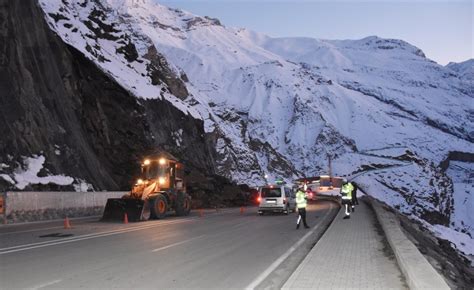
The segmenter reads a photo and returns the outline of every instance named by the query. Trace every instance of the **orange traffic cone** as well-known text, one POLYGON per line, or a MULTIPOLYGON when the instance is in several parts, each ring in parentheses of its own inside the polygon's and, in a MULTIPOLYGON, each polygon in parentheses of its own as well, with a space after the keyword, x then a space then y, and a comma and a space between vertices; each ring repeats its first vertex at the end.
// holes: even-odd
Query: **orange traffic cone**
POLYGON ((67 216, 66 217, 64 221, 64 229, 70 229, 72 228, 70 224, 70 222, 67 216))
POLYGON ((201 208, 199 211, 199 217, 203 217, 203 211, 201 208))
POLYGON ((124 224, 128 224, 128 217, 127 213, 124 214, 124 218, 123 222, 124 224))
POLYGON ((240 214, 243 214, 244 212, 244 208, 242 205, 240 209, 240 214))

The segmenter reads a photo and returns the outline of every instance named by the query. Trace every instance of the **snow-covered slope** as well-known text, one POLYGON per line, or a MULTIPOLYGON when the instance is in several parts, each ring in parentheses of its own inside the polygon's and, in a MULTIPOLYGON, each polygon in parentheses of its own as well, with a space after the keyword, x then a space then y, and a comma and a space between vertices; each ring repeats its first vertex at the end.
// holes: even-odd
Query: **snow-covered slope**
POLYGON ((139 98, 166 98, 183 111, 204 120, 206 131, 215 133, 215 145, 219 153, 215 160, 218 173, 238 181, 255 185, 264 181, 263 176, 267 174, 272 178, 281 177, 290 180, 297 176, 328 173, 328 155, 333 161, 333 173, 354 178, 380 199, 408 214, 413 214, 433 224, 455 225, 473 236, 472 227, 465 227, 451 220, 458 201, 454 196, 451 178, 438 166, 452 151, 474 153, 474 105, 471 86, 456 73, 425 58, 421 50, 401 40, 383 39, 373 36, 358 40, 320 40, 308 38, 273 38, 247 30, 224 27, 217 19, 199 16, 159 5, 149 0, 111 0, 81 1, 39 0, 51 26, 65 41, 79 50, 139 98), (153 82, 154 66, 166 64, 170 78, 184 80, 186 90, 174 88, 170 84, 153 82))
POLYGON ((450 62, 450 63, 445 66, 459 74, 460 77, 468 81, 474 81, 474 59, 470 59, 463 62, 458 63, 450 62))

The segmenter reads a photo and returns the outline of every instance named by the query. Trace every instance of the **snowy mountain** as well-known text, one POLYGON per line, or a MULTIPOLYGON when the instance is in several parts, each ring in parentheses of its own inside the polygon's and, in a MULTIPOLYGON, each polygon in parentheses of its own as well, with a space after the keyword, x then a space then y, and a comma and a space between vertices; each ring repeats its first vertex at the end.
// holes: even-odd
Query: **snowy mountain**
POLYGON ((459 74, 459 77, 467 81, 474 81, 474 59, 469 59, 469 60, 462 62, 459 63, 451 62, 445 66, 459 74))
MULTIPOLYGON (((474 131, 474 107, 472 85, 461 75, 426 58, 421 50, 403 41, 372 36, 359 40, 323 40, 307 38, 272 38, 249 30, 224 27, 219 20, 165 7, 150 0, 80 0, 76 1, 39 0, 49 25, 65 42, 78 50, 138 99, 147 100, 153 99, 166 100, 187 115, 203 121, 204 131, 212 136, 212 145, 217 151, 216 156, 210 156, 218 174, 249 185, 262 184, 266 173, 273 179, 280 177, 290 181, 296 177, 328 173, 328 157, 332 159, 332 173, 354 179, 369 193, 405 214, 473 236, 472 175, 474 131)), ((179 148, 179 134, 169 132, 179 148)))

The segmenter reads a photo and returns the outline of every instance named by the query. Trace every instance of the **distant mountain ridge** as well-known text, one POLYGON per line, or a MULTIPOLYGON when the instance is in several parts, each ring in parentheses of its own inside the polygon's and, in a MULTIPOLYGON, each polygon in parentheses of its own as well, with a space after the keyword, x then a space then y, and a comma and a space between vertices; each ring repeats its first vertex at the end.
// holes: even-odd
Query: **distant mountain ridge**
POLYGON ((458 73, 460 77, 468 81, 474 81, 474 59, 470 59, 463 62, 456 63, 454 62, 450 62, 450 63, 446 65, 446 67, 458 73))

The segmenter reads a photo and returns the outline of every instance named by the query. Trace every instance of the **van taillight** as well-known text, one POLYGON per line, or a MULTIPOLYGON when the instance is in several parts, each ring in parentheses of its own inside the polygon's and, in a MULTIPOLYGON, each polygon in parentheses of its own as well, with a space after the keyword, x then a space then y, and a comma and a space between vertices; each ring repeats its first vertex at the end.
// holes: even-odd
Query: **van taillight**
POLYGON ((261 196, 257 197, 257 202, 260 203, 261 201, 261 197, 259 197, 261 196))

